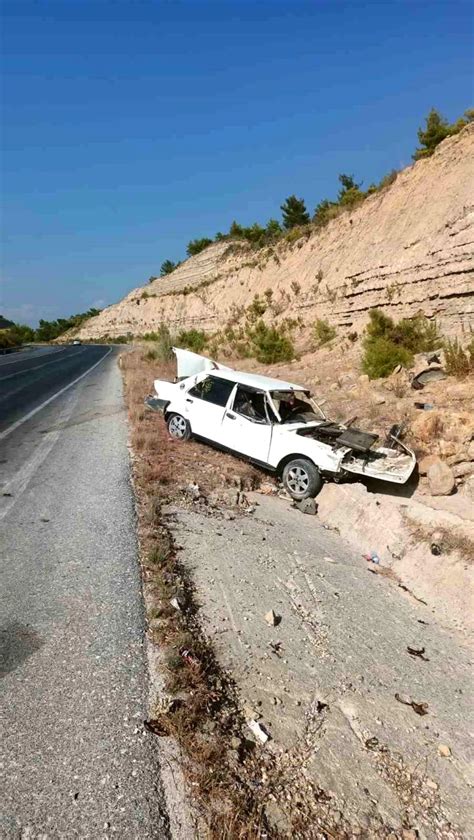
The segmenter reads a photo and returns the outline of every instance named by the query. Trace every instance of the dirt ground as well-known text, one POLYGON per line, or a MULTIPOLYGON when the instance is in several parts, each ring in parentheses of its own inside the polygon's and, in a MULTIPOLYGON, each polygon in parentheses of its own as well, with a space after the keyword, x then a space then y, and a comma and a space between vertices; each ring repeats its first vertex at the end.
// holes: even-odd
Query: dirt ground
MULTIPOLYGON (((300 514, 287 499, 272 495, 275 488, 264 474, 235 458, 193 441, 181 445, 170 440, 163 421, 142 406, 154 378, 167 374, 139 348, 123 356, 131 423, 135 480, 146 498, 159 500, 160 526, 169 534, 193 588, 199 626, 235 692, 238 716, 228 719, 228 755, 234 754, 233 776, 261 807, 262 820, 253 820, 250 834, 240 825, 226 837, 327 837, 458 838, 470 836, 474 819, 467 813, 469 741, 464 733, 471 708, 466 636, 441 624, 430 608, 361 556, 357 550, 316 517, 300 514), (264 745, 250 729, 255 720, 270 737, 264 745), (269 626, 264 616, 272 608, 277 616, 276 626, 269 626), (251 763, 244 756, 247 744, 253 744, 251 763), (251 492, 260 485, 266 494, 251 492)), ((415 392, 395 397, 391 391, 360 380, 351 357, 339 368, 336 388, 329 351, 321 351, 304 366, 304 382, 328 399, 324 408, 331 417, 353 417, 355 401, 362 421, 372 419, 372 429, 392 425, 394 409, 418 417, 411 405, 415 392)), ((299 382, 302 368, 300 363, 258 370, 299 382)), ((464 383, 441 382, 449 402, 448 387, 458 388, 463 403, 469 399, 464 383)), ((142 544, 149 545, 153 529, 142 518, 142 544)), ((465 436, 455 446, 466 447, 465 436)), ((452 402, 442 410, 454 412, 452 402)))

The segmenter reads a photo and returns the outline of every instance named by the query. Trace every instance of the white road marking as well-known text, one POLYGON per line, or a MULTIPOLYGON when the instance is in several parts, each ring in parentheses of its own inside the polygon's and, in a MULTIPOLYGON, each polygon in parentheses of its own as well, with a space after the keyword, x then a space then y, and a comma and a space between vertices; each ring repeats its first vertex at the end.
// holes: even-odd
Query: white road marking
MULTIPOLYGON (((4 381, 8 379, 13 378, 48 365, 55 363, 56 359, 50 361, 24 370, 20 370, 0 378, 0 382, 4 381)), ((69 354, 67 358, 71 358, 79 353, 84 352, 85 348, 80 349, 82 350, 69 354)))
POLYGON ((110 348, 107 353, 103 356, 92 366, 78 377, 50 397, 34 409, 15 422, 0 434, 0 441, 4 439, 19 427, 60 396, 67 391, 86 376, 93 370, 112 352, 113 348, 110 348))
MULTIPOLYGON (((32 478, 45 460, 56 442, 62 430, 62 427, 46 434, 35 449, 32 455, 27 462, 23 464, 14 477, 2 487, 1 492, 4 496, 0 498, 0 521, 3 520, 12 508, 19 500, 28 487, 32 478)), ((67 405, 63 409, 60 414, 60 424, 66 423, 69 419, 75 404, 74 396, 73 399, 67 401, 67 405)))

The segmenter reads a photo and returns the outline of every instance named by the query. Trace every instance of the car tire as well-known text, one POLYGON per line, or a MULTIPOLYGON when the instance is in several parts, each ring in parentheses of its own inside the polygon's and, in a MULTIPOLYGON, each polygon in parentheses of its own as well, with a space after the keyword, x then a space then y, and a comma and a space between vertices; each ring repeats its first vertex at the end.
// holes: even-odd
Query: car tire
POLYGON ((167 426, 170 436, 177 441, 187 441, 191 436, 191 428, 189 422, 180 414, 172 413, 167 418, 167 426))
POLYGON ((313 498, 320 492, 322 485, 322 478, 320 472, 313 462, 305 458, 297 458, 287 463, 283 470, 282 479, 284 487, 292 498, 299 501, 306 498, 313 498))

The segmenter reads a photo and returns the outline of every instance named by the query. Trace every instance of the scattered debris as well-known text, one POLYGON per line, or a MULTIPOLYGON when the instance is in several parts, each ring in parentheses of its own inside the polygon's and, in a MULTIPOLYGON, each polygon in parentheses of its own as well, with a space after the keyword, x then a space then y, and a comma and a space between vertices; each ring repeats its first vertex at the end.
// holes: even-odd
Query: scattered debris
POLYGON ((274 654, 279 658, 281 658, 281 653, 283 645, 281 641, 277 641, 275 642, 271 642, 270 641, 269 646, 274 654))
POLYGON ((442 542, 444 536, 442 531, 436 531, 432 534, 430 546, 431 552, 435 556, 440 556, 442 553, 442 542))
POLYGON ((257 740, 264 744, 269 740, 269 735, 261 725, 254 719, 247 720, 247 724, 257 740))
POLYGON ((200 489, 198 484, 190 482, 184 489, 185 494, 191 498, 196 501, 200 499, 201 495, 200 489))
POLYGON ((451 750, 449 746, 444 744, 440 744, 438 747, 438 754, 443 757, 450 757, 452 753, 451 754, 451 750))
POLYGON ((181 611, 182 607, 177 597, 173 597, 170 601, 170 605, 175 609, 179 611, 181 611))
POLYGON ((411 656, 420 658, 425 661, 429 661, 429 658, 425 656, 425 647, 407 646, 407 651, 411 656))
POLYGON ((281 617, 277 615, 276 614, 273 609, 270 609, 265 615, 265 620, 269 626, 277 626, 280 622, 281 621, 281 617))
POLYGON ((430 403, 419 402, 415 401, 414 404, 415 408, 422 410, 428 411, 434 409, 434 404, 430 403))
POLYGON ((323 559, 327 562, 333 564, 337 562, 333 559, 327 556, 326 555, 323 559))
POLYGON ((306 498, 299 501, 294 502, 294 506, 304 514, 313 515, 317 513, 318 506, 314 498, 306 498))
POLYGON ((406 696, 395 693, 395 699, 399 702, 407 706, 411 706, 416 713, 421 716, 428 714, 428 703, 424 702, 417 702, 406 696))
POLYGON ((365 555, 363 555, 364 559, 369 562, 373 562, 374 564, 379 565, 380 563, 380 559, 378 555, 375 551, 371 551, 371 552, 365 555))
POLYGON ((423 370, 415 375, 410 386, 415 390, 422 390, 426 384, 437 381, 442 380, 447 378, 447 373, 437 364, 423 370))

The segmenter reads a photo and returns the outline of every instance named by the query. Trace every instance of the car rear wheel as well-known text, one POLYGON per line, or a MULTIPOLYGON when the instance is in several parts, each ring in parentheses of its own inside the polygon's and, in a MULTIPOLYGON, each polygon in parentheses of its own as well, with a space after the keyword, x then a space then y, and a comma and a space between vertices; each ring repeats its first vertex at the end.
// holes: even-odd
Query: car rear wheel
POLYGON ((306 498, 315 497, 321 489, 322 485, 322 479, 319 471, 315 465, 310 460, 303 458, 291 460, 283 469, 282 480, 285 488, 292 498, 296 500, 301 500, 306 498))
POLYGON ((178 414, 171 414, 167 419, 167 425, 170 436, 176 440, 185 441, 189 439, 191 435, 191 429, 189 423, 185 418, 178 414))

